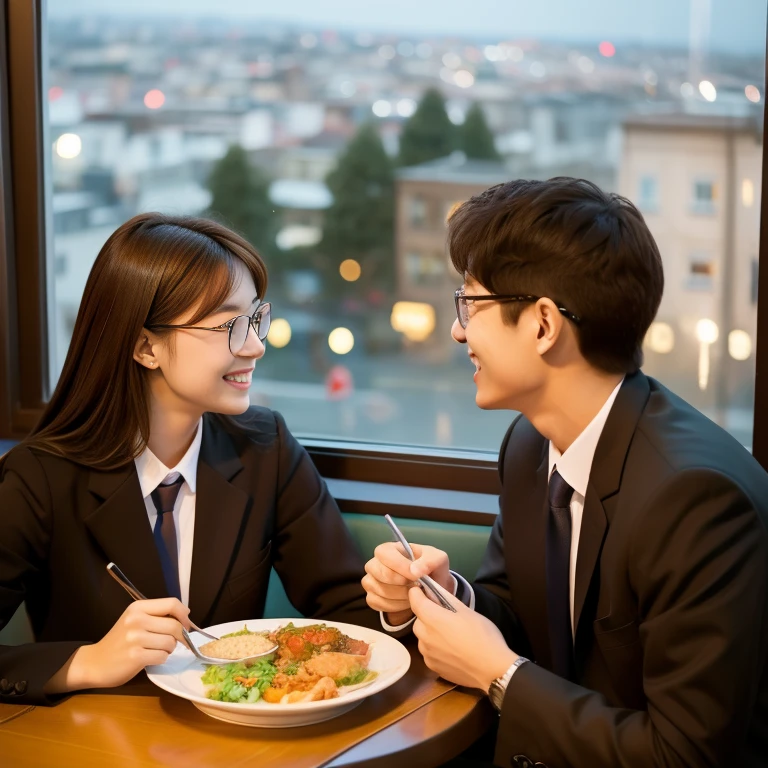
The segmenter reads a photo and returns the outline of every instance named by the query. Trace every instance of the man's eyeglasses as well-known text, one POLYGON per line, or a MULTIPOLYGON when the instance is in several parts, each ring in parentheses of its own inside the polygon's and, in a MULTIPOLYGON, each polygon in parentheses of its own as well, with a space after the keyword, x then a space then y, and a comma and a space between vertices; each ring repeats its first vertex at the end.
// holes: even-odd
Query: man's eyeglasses
MULTIPOLYGON (((502 295, 498 294, 478 295, 466 295, 463 289, 457 289, 454 294, 457 317, 462 328, 466 329, 469 319, 469 314, 467 301, 490 301, 488 300, 503 302, 536 302, 542 297, 531 295, 502 295)), ((557 306, 560 313, 578 325, 582 321, 579 317, 575 315, 562 306, 557 306)))
POLYGON ((147 326, 148 330, 181 329, 192 329, 221 332, 227 331, 230 351, 233 356, 240 354, 246 345, 249 331, 252 327, 258 338, 262 341, 267 337, 271 322, 271 304, 267 302, 259 305, 252 316, 240 315, 216 327, 205 327, 193 325, 175 325, 165 324, 147 326))

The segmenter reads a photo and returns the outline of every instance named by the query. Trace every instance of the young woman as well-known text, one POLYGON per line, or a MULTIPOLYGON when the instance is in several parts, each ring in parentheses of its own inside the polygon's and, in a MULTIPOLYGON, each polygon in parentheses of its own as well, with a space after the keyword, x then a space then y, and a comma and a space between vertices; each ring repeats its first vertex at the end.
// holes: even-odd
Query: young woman
POLYGON ((262 616, 271 566, 275 567, 293 604, 303 615, 372 624, 360 582, 363 564, 335 504, 305 451, 291 435, 279 413, 249 405, 248 389, 270 325, 270 304, 264 302, 267 271, 257 252, 244 239, 213 221, 148 213, 127 221, 106 241, 90 272, 59 383, 35 431, 0 462, 0 628, 24 600, 38 642, 0 648, 0 700, 46 704, 67 691, 121 685, 147 665, 163 663, 191 620, 201 626, 262 616), (134 603, 105 570, 113 560, 149 599, 134 603))

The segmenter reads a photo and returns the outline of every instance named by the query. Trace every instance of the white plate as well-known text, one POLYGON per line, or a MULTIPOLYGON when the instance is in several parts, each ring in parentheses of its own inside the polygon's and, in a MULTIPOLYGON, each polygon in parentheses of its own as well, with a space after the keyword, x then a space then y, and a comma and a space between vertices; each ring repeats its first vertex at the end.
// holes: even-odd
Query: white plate
MULTIPOLYGON (((323 701, 289 704, 272 704, 261 701, 251 704, 221 702, 206 698, 204 685, 201 680, 204 667, 187 648, 179 644, 164 665, 146 667, 148 678, 160 688, 190 701, 205 714, 221 720, 243 725, 276 728, 305 725, 330 719, 350 710, 366 698, 390 686, 402 677, 410 667, 410 654, 399 641, 381 632, 350 624, 325 621, 326 626, 335 627, 348 636, 373 645, 369 669, 380 673, 370 684, 340 689, 338 698, 323 701)), ((298 627, 321 623, 312 619, 260 619, 225 623, 205 628, 217 636, 241 630, 245 624, 252 631, 272 630, 292 622, 298 627)), ((199 634, 191 633, 196 643, 206 641, 199 634)))

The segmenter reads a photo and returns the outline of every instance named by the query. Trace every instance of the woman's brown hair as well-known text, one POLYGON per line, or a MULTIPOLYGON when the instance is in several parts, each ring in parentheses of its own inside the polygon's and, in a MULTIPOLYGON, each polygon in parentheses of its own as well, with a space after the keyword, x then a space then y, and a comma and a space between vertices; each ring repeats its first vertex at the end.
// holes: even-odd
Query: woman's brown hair
POLYGON ((96 258, 86 284, 63 369, 54 392, 37 426, 21 445, 63 457, 92 468, 107 470, 124 466, 143 451, 149 436, 148 370, 133 360, 133 352, 143 327, 170 324, 194 309, 195 315, 185 321, 194 325, 221 306, 233 289, 237 274, 236 265, 241 262, 253 277, 258 297, 263 298, 267 284, 267 269, 257 251, 242 237, 212 220, 144 212, 124 223, 111 235, 96 258))

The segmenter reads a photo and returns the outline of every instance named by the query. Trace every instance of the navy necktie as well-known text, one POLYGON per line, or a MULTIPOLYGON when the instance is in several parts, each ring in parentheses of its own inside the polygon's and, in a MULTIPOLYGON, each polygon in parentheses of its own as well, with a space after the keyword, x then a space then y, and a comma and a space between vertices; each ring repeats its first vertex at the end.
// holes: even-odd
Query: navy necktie
POLYGON ((573 671, 573 643, 570 613, 570 556, 572 523, 571 519, 570 502, 574 491, 555 469, 549 481, 549 511, 546 545, 547 602, 550 644, 552 655, 552 672, 566 679, 572 679, 573 671))
POLYGON ((150 495, 157 511, 157 517, 153 531, 154 540, 158 551, 168 595, 174 597, 181 598, 178 570, 178 553, 176 529, 173 516, 174 505, 185 478, 180 477, 172 483, 159 485, 150 495))

